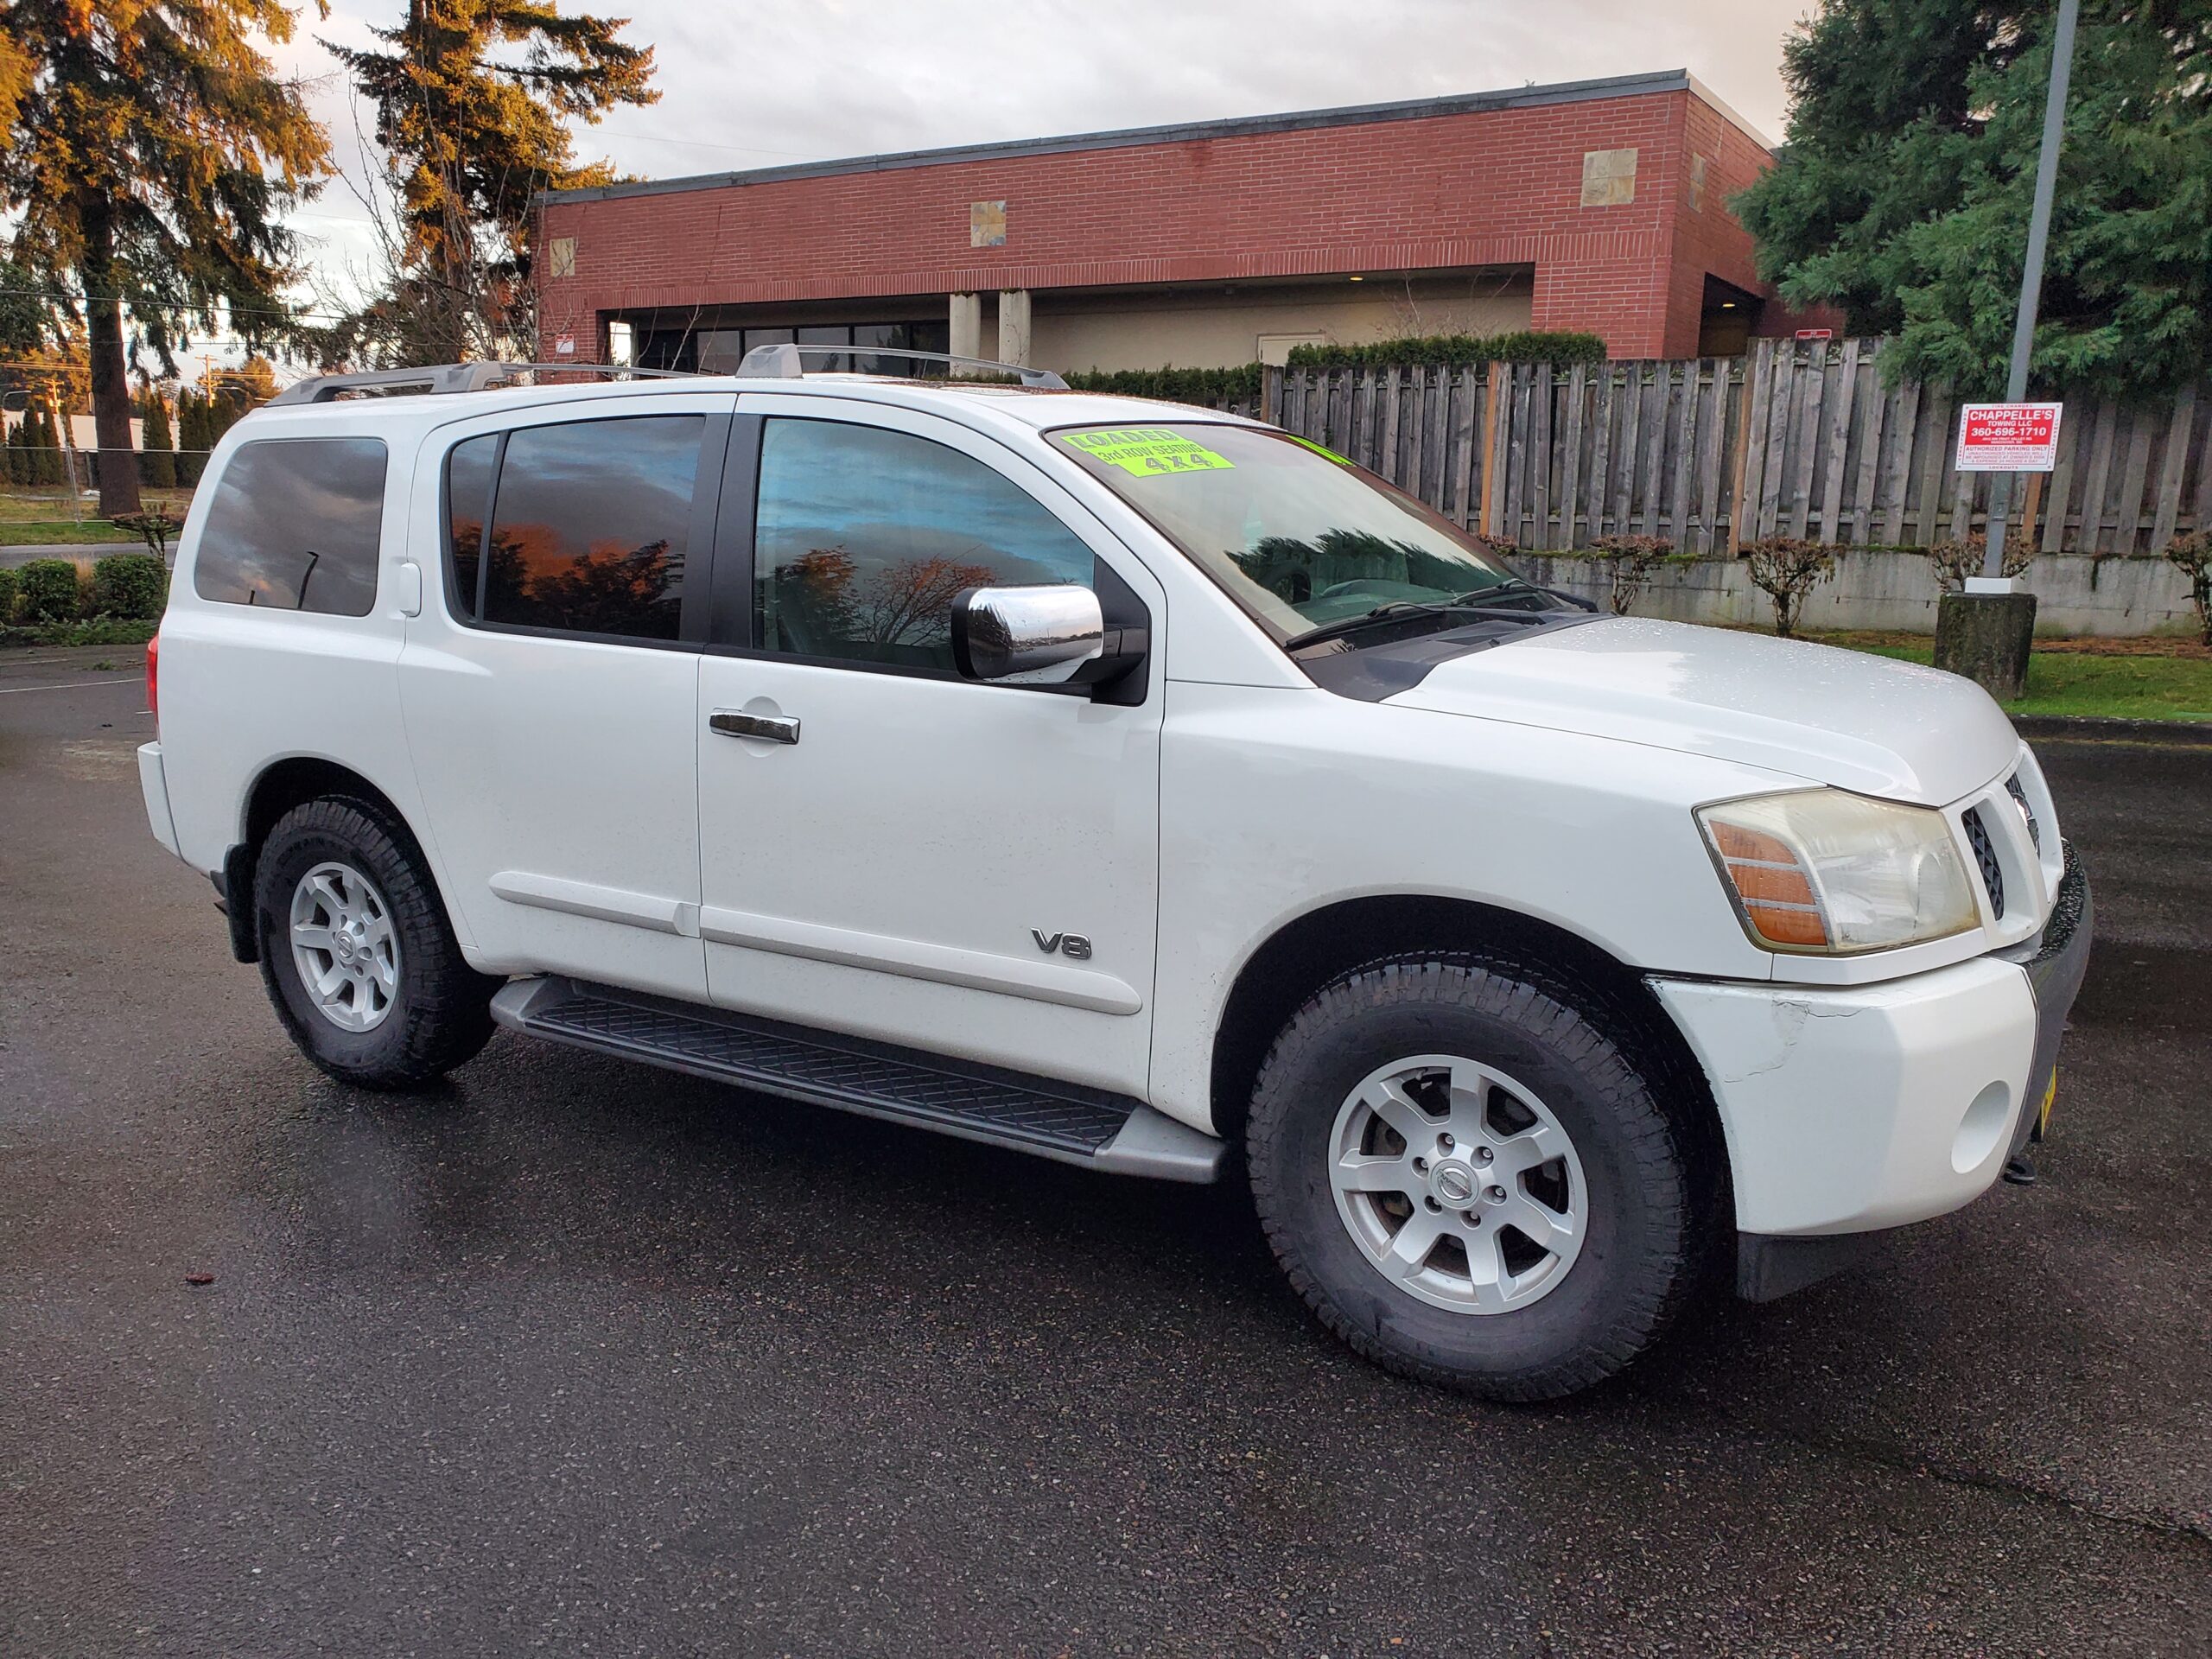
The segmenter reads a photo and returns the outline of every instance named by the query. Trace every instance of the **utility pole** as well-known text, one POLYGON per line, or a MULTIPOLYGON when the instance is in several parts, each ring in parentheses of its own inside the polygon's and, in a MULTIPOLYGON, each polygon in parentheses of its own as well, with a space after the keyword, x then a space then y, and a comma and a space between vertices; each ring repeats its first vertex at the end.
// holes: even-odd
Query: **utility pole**
MULTIPOLYGON (((2051 67, 2006 391, 2007 403, 2025 402, 2034 332, 2036 327, 2078 15, 2078 0, 2059 0, 2051 67)), ((1994 480, 1982 575, 1986 579, 2001 578, 2013 473, 2000 473, 1994 480)))

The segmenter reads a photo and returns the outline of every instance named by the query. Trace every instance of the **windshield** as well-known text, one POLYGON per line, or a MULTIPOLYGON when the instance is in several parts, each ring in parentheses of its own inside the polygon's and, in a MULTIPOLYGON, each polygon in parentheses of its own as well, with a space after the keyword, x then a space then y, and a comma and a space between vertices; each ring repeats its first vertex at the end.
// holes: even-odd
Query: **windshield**
POLYGON ((1490 588, 1517 588, 1521 604, 1534 597, 1525 585, 1447 520, 1371 474, 1306 442, 1272 429, 1196 423, 1153 426, 1060 429, 1050 435, 1185 551, 1282 642, 1387 606, 1480 603, 1490 588))

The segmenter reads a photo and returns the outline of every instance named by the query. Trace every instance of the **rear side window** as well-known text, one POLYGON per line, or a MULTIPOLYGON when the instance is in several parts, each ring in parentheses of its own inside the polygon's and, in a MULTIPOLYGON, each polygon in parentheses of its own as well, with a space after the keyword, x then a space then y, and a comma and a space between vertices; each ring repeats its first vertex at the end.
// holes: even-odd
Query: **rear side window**
POLYGON ((694 500, 707 417, 680 414, 536 426, 457 444, 448 458, 447 486, 452 594, 459 615, 491 625, 650 640, 677 639, 694 500))
POLYGON ((194 561, 194 589, 200 597, 215 601, 353 617, 367 615, 375 600, 387 461, 386 446, 378 438, 268 440, 246 443, 232 457, 216 484, 194 561))
POLYGON ((499 438, 496 433, 467 440, 452 449, 448 458, 447 480, 450 568, 454 602, 460 613, 474 617, 481 612, 479 578, 481 544, 488 517, 499 438))

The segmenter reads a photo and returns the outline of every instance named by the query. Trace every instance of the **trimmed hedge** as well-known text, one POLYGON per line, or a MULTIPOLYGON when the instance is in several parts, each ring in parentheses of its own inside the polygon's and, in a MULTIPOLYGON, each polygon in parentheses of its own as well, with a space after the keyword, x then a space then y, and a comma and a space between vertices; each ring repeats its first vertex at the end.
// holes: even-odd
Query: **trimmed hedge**
POLYGON ((82 613, 78 567, 72 562, 53 558, 30 561, 20 568, 19 609, 21 620, 27 625, 73 621, 82 613))
POLYGON ((1600 337, 1587 333, 1522 331, 1487 336, 1462 334, 1407 337, 1358 345, 1299 345, 1291 348, 1287 359, 1291 367, 1308 368, 1438 366, 1460 367, 1491 363, 1545 363, 1559 365, 1599 364, 1607 359, 1606 346, 1600 337))
MULTIPOLYGON (((1606 359, 1606 346, 1599 336, 1577 332, 1523 332, 1486 336, 1464 334, 1408 337, 1361 345, 1300 345, 1291 348, 1287 362, 1292 368, 1457 367, 1496 363, 1599 364, 1606 359)), ((1259 402, 1264 370, 1255 363, 1227 368, 1163 368, 1141 370, 1071 372, 1064 376, 1071 389, 1158 399, 1211 407, 1259 402)))
POLYGON ((1255 363, 1229 368, 1178 368, 1171 366, 1148 370, 1073 372, 1063 377, 1073 390, 1139 397, 1206 406, 1257 401, 1262 391, 1262 368, 1255 363))
POLYGON ((168 589, 168 573, 160 559, 148 553, 114 554, 98 559, 93 566, 92 607, 95 614, 138 620, 157 620, 164 611, 168 589))
POLYGON ((12 567, 0 567, 0 627, 4 627, 12 623, 19 594, 20 578, 17 569, 12 567))

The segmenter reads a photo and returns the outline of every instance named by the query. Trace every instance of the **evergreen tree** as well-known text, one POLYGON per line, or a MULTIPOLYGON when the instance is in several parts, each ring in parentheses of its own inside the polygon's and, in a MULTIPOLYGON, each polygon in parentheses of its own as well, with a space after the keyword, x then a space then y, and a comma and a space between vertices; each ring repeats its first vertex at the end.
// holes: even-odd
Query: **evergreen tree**
POLYGON ((205 398, 197 391, 188 389, 180 392, 178 402, 178 448, 175 462, 179 485, 190 486, 197 485, 204 467, 204 452, 212 445, 207 428, 205 398))
MULTIPOLYGON (((1895 372, 1950 382, 1969 395, 2000 393, 2005 378, 2050 62, 2053 7, 2027 0, 1825 0, 1785 44, 1785 75, 1792 97, 1789 143, 1776 165, 1733 203, 1758 241, 1760 269, 1794 304, 1838 304, 1855 330, 1899 334, 1899 349, 1884 357, 1895 372)), ((2086 0, 2073 68, 2032 371, 2039 387, 2145 395, 2201 378, 2212 365, 2212 4, 2204 0, 2086 0)))
MULTIPOLYGON (((5 7, 5 34, 28 70, 0 155, 0 209, 14 216, 13 257, 87 324, 93 412, 102 449, 128 451, 130 402, 124 312, 168 372, 186 320, 212 329, 219 309, 241 335, 274 338, 291 327, 281 298, 295 245, 281 218, 327 168, 327 142, 296 86, 280 79, 257 42, 289 40, 294 16, 286 0, 14 0, 5 7)), ((136 468, 127 465, 101 469, 101 512, 110 517, 137 509, 136 468)))
POLYGON ((20 438, 23 423, 19 420, 0 433, 0 480, 10 486, 18 486, 28 481, 23 476, 22 459, 24 451, 20 438))
POLYGON ((140 467, 142 483, 149 489, 171 489, 178 483, 174 450, 175 444, 165 401, 158 390, 148 391, 143 399, 140 467))
POLYGON ((449 361, 500 349, 509 337, 533 332, 527 286, 529 242, 538 192, 611 181, 607 164, 575 162, 568 122, 595 122, 613 105, 652 104, 653 51, 617 39, 626 19, 563 15, 556 0, 410 0, 404 23, 372 31, 386 50, 359 50, 324 42, 352 70, 358 88, 378 109, 376 138, 389 158, 398 222, 390 239, 387 290, 335 334, 327 354, 449 361))
POLYGON ((55 486, 65 483, 65 468, 55 419, 50 409, 41 404, 35 407, 35 423, 32 428, 32 482, 40 486, 55 486))

